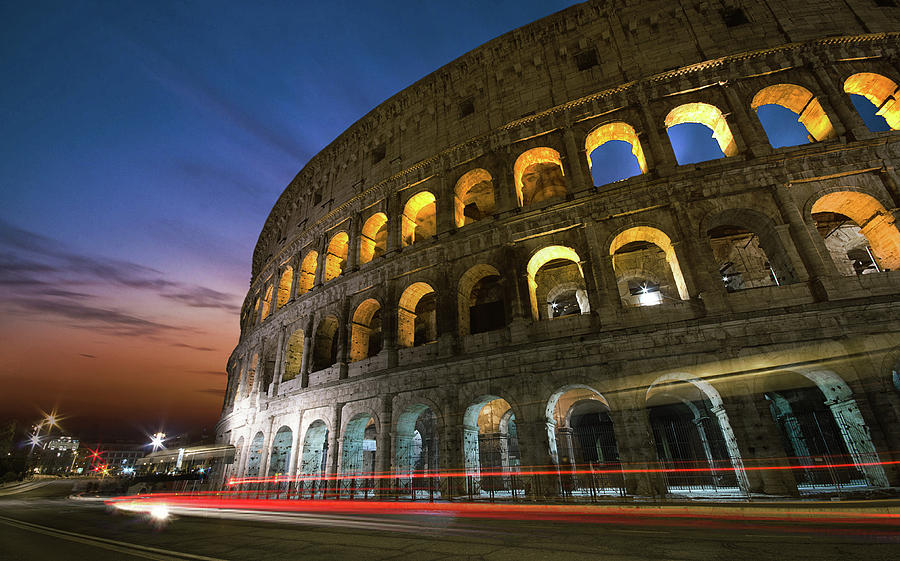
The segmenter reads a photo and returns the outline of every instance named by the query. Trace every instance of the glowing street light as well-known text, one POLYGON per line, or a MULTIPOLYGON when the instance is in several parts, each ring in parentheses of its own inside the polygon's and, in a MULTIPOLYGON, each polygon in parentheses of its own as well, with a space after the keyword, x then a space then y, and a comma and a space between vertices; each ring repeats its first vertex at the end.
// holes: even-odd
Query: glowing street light
POLYGON ((153 448, 154 452, 161 448, 165 448, 164 443, 166 436, 163 432, 158 432, 152 435, 150 444, 153 448))

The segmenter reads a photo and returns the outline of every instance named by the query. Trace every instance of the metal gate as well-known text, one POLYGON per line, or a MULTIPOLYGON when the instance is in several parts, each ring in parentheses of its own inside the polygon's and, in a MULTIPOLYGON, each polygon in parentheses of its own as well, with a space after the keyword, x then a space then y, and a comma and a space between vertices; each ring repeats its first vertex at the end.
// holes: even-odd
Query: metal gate
POLYGON ((734 492, 739 492, 738 483, 724 437, 716 419, 711 417, 701 417, 697 419, 689 419, 673 417, 663 417, 655 418, 651 415, 653 432, 657 453, 669 491, 734 492))

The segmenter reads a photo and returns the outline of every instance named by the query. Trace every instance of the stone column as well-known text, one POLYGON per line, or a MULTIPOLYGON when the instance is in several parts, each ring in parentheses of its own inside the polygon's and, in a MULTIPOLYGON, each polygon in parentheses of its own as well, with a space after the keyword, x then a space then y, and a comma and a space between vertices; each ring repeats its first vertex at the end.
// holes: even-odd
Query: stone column
POLYGON ((343 274, 349 273, 358 270, 359 241, 361 237, 360 227, 361 221, 357 214, 353 214, 349 220, 347 225, 348 237, 348 252, 343 274))
POLYGON ((376 434, 376 454, 374 467, 375 475, 374 480, 378 495, 391 496, 395 472, 391 471, 393 453, 392 446, 393 438, 392 407, 393 395, 389 394, 382 397, 381 410, 379 414, 380 422, 376 434))
POLYGON ((300 262, 299 255, 296 255, 291 258, 290 263, 293 272, 288 301, 289 302, 293 301, 297 296, 298 286, 300 275, 300 262))
POLYGON ((837 122, 832 121, 836 134, 841 135, 841 127, 853 140, 860 140, 869 138, 873 136, 858 113, 852 105, 848 94, 843 91, 843 85, 838 86, 837 74, 833 74, 831 67, 827 67, 822 64, 818 63, 812 65, 812 71, 821 88, 825 95, 819 98, 820 103, 827 114, 837 114, 838 118, 837 122))
POLYGON ((381 352, 387 353, 388 368, 396 367, 398 363, 398 321, 399 305, 395 287, 395 280, 387 283, 384 299, 384 306, 382 314, 382 333, 383 347, 381 352))
POLYGON ((332 496, 339 499, 340 480, 336 478, 340 473, 340 463, 342 450, 341 445, 342 436, 341 432, 342 428, 342 409, 346 402, 336 402, 334 405, 334 418, 333 429, 328 436, 330 439, 326 462, 325 485, 325 497, 332 496))
POLYGON ((324 274, 327 258, 328 240, 321 234, 318 246, 317 263, 311 290, 321 286, 324 282, 324 274))
POLYGON ((813 236, 819 236, 814 227, 807 224, 804 220, 799 208, 786 187, 775 185, 770 187, 783 219, 789 226, 790 233, 797 247, 801 259, 810 279, 813 294, 819 301, 829 299, 828 290, 832 284, 827 282, 827 277, 836 276, 836 271, 830 257, 819 252, 819 245, 814 241, 813 236))
POLYGON ((696 295, 702 299, 708 312, 715 313, 720 313, 728 310, 727 299, 727 291, 721 280, 721 274, 710 247, 708 241, 698 239, 695 226, 688 212, 681 203, 674 201, 672 205, 680 235, 684 241, 683 251, 676 252, 679 262, 683 263, 682 272, 686 281, 690 278, 689 289, 692 284, 696 292, 691 291, 691 296, 696 295))
POLYGON ((299 457, 302 453, 301 447, 300 434, 302 426, 302 411, 300 416, 292 428, 292 441, 289 462, 286 474, 290 477, 296 477, 297 473, 297 468, 299 461, 299 457))
POLYGON ((642 146, 645 150, 645 159, 648 154, 652 161, 648 162, 648 168, 659 176, 666 176, 671 174, 678 166, 677 160, 665 130, 664 122, 658 122, 650 110, 648 95, 641 89, 637 94, 642 122, 642 129, 646 132, 647 146, 642 146))
MULTIPOLYGON (((781 278, 778 279, 779 284, 787 284, 793 282, 805 282, 809 280, 804 264, 798 252, 790 232, 790 224, 777 224, 774 228, 776 234, 789 259, 791 267, 793 268, 793 279, 781 278)), ((784 272, 779 273, 784 277, 784 272)))
POLYGON ((283 374, 284 366, 284 362, 283 358, 285 349, 284 350, 285 340, 285 331, 282 326, 278 331, 278 335, 276 347, 275 367, 274 368, 273 379, 268 388, 268 396, 271 397, 277 395, 283 374))
POLYGON ((753 395, 747 387, 735 387, 730 395, 722 395, 723 406, 729 413, 729 423, 745 467, 751 468, 745 472, 750 493, 782 496, 787 495, 798 496, 797 485, 786 457, 794 454, 790 451, 785 451, 781 443, 783 438, 763 395, 753 395))
POLYGON ((826 402, 840 430, 848 451, 853 462, 865 476, 870 486, 877 487, 889 487, 888 479, 882 466, 877 464, 879 457, 871 439, 870 430, 860 412, 853 398, 826 402))
POLYGON ((643 408, 637 409, 614 409, 609 412, 613 425, 620 461, 622 465, 625 490, 626 494, 653 497, 663 497, 667 492, 664 476, 657 471, 660 467, 656 453, 655 444, 647 410, 643 408))
POLYGON ((556 497, 560 493, 558 467, 553 461, 550 451, 550 434, 555 428, 554 424, 548 423, 546 419, 540 419, 536 421, 517 421, 516 425, 518 436, 521 459, 521 478, 525 481, 526 495, 533 499, 538 499, 542 497, 556 497))
POLYGON ((436 200, 435 205, 436 237, 442 237, 456 230, 455 226, 454 213, 455 212, 453 187, 449 183, 446 173, 441 173, 437 179, 438 185, 436 200))
POLYGON ((386 242, 385 253, 389 253, 400 249, 400 234, 402 210, 399 204, 399 194, 395 192, 390 192, 386 197, 387 232, 387 238, 386 242))
POLYGON ((339 375, 340 379, 346 379, 348 376, 348 357, 351 338, 350 303, 349 299, 345 298, 341 304, 341 311, 339 319, 338 334, 338 342, 337 363, 339 366, 339 375))
POLYGON ((496 155, 492 162, 495 164, 491 170, 495 197, 495 213, 497 214, 517 209, 519 206, 514 183, 513 167, 509 160, 509 152, 496 155))
POLYGON ((563 132, 563 137, 566 157, 564 162, 564 167, 569 180, 570 193, 575 194, 591 189, 594 186, 590 175, 586 173, 584 163, 586 158, 584 154, 584 148, 579 149, 575 139, 574 131, 568 125, 563 132))
POLYGON ((274 417, 270 417, 268 420, 268 428, 265 432, 264 443, 262 450, 263 456, 260 461, 260 477, 264 478, 269 476, 269 467, 271 456, 271 450, 274 438, 273 431, 274 417))
POLYGON ((771 153, 772 149, 765 131, 758 118, 754 118, 749 115, 747 109, 749 105, 745 106, 738 93, 732 85, 725 83, 723 87, 737 131, 732 130, 732 135, 736 138, 740 137, 746 146, 746 150, 754 157, 759 157, 771 153))
POLYGON ((312 352, 313 332, 314 327, 311 319, 307 325, 307 329, 304 330, 304 334, 303 353, 301 359, 301 367, 300 371, 301 383, 301 388, 307 388, 309 385, 309 376, 312 366, 313 361, 311 356, 312 352))

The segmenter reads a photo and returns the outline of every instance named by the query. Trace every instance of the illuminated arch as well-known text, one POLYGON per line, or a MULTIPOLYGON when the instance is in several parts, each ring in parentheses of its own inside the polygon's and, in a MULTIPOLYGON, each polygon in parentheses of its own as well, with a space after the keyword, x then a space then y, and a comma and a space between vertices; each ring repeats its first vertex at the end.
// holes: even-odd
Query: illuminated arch
POLYGON ((522 153, 517 159, 514 165, 514 178, 519 206, 525 206, 545 200, 558 197, 564 197, 567 192, 561 157, 556 150, 546 147, 537 147, 522 153))
POLYGON ((302 295, 312 289, 315 279, 315 274, 317 266, 318 254, 316 251, 309 251, 303 259, 299 273, 297 295, 302 295))
POLYGON ((282 381, 289 381, 298 377, 301 371, 305 340, 305 334, 303 329, 298 329, 291 334, 285 347, 284 366, 282 381))
POLYGON ((836 133, 832 124, 817 98, 808 89, 792 84, 777 84, 766 87, 756 94, 751 102, 751 109, 756 110, 761 106, 773 104, 783 107, 798 115, 798 120, 808 131, 810 141, 820 141, 835 137, 836 133))
POLYGON ((281 426, 276 432, 271 445, 271 450, 267 476, 283 475, 287 473, 290 460, 293 434, 292 430, 287 426, 281 426))
POLYGON ((412 196, 405 206, 402 217, 401 238, 403 248, 417 242, 434 236, 436 230, 435 211, 435 196, 426 190, 412 196))
POLYGON ((369 413, 360 413, 355 416, 346 424, 341 445, 341 494, 349 492, 351 498, 360 492, 364 496, 378 484, 373 477, 377 447, 377 424, 373 415, 369 413))
POLYGON ((359 252, 359 261, 361 265, 369 262, 385 253, 387 242, 387 218, 386 214, 382 212, 378 212, 369 217, 362 227, 361 234, 359 252))
POLYGON ((593 152, 607 142, 612 141, 621 141, 626 142, 632 146, 632 151, 638 163, 641 173, 647 173, 648 168, 644 154, 637 134, 632 126, 624 122, 619 121, 600 126, 592 130, 588 135, 585 142, 585 148, 589 169, 593 164, 591 157, 593 152))
MULTIPOLYGON (((520 456, 515 413, 508 401, 496 395, 483 395, 466 408, 463 418, 463 449, 467 480, 471 491, 478 495, 501 491, 510 491, 515 488, 516 480, 510 476, 519 470, 520 456)), ((545 466, 528 466, 539 469, 545 466)))
POLYGON ((492 177, 488 171, 479 168, 470 171, 463 175, 456 184, 454 191, 454 211, 456 227, 461 227, 493 214, 495 201, 492 177))
POLYGON ((869 195, 854 191, 839 191, 826 194, 815 201, 811 210, 812 214, 830 212, 846 216, 854 221, 868 241, 873 255, 882 270, 887 269, 893 270, 900 269, 900 233, 895 222, 895 218, 874 198, 869 195))
POLYGON ((346 262, 349 248, 348 245, 349 238, 347 232, 341 231, 334 235, 331 239, 328 246, 326 256, 323 282, 328 282, 338 277, 343 273, 343 269, 346 262))
POLYGON ((287 266, 280 277, 277 294, 276 303, 276 309, 279 309, 285 305, 289 300, 291 295, 290 292, 293 279, 293 267, 287 266))
POLYGON ((420 304, 425 297, 434 294, 434 290, 429 284, 422 282, 416 282, 406 288, 400 298, 398 309, 398 344, 403 347, 413 347, 416 343, 416 331, 424 334, 424 342, 430 342, 436 340, 436 333, 435 310, 420 310, 420 304))
POLYGON ((377 300, 371 298, 362 302, 355 311, 352 318, 350 346, 350 362, 358 361, 376 355, 381 349, 381 322, 380 315, 381 307, 377 300))
POLYGON ((269 284, 266 289, 264 297, 262 301, 261 321, 266 319, 272 310, 271 303, 272 305, 273 285, 269 284))
POLYGON ((726 120, 720 109, 708 103, 696 102, 681 105, 671 110, 665 119, 665 125, 667 129, 680 124, 689 123, 695 123, 704 125, 713 131, 713 137, 717 142, 724 156, 733 156, 738 153, 737 146, 726 120))
MULTIPOLYGON (((532 315, 533 320, 538 321, 540 318, 540 312, 538 306, 537 292, 538 288, 537 275, 541 268, 548 263, 555 260, 565 260, 570 261, 576 265, 582 284, 584 280, 583 272, 581 268, 581 260, 577 253, 571 248, 564 246, 548 246, 539 250, 531 257, 526 268, 532 315)), ((588 313, 590 310, 585 297, 583 301, 579 301, 579 305, 581 313, 588 313)))
POLYGON ((617 251, 627 244, 634 242, 645 242, 655 245, 663 250, 666 262, 669 267, 675 282, 681 300, 689 299, 687 288, 672 242, 666 234, 655 228, 647 226, 636 226, 623 231, 614 238, 610 246, 610 254, 613 258, 614 270, 616 266, 615 256, 617 251))
MULTIPOLYGON (((493 266, 486 264, 478 264, 467 270, 461 277, 458 286, 458 295, 457 299, 458 305, 459 331, 460 335, 468 335, 471 331, 471 311, 478 304, 474 300, 474 290, 482 280, 496 277, 499 282, 500 274, 493 266)), ((506 324, 503 315, 503 302, 501 298, 499 309, 495 305, 491 311, 500 314, 502 323, 506 324)))
POLYGON ((849 94, 861 95, 868 99, 877 109, 876 114, 882 116, 892 130, 900 130, 900 108, 897 104, 898 85, 887 77, 873 73, 858 73, 849 77, 844 83, 844 91, 849 94))

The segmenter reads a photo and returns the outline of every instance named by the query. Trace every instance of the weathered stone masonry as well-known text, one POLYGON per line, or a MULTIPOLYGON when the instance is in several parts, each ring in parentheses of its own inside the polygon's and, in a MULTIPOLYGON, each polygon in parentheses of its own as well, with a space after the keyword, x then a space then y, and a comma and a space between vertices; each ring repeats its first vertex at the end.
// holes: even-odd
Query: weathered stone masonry
POLYGON ((579 491, 578 467, 702 467, 692 475, 631 473, 590 485, 629 494, 716 492, 787 494, 842 488, 873 490, 900 485, 894 452, 899 449, 900 385, 900 182, 893 162, 899 157, 900 9, 865 0, 797 2, 681 2, 588 1, 504 35, 459 58, 381 104, 310 160, 275 204, 254 251, 251 284, 241 312, 242 337, 228 362, 228 386, 218 436, 238 449, 230 477, 349 475, 347 492, 366 487, 363 473, 390 473, 396 493, 427 487, 444 496, 515 493, 552 495, 579 491), (688 122, 709 127, 723 157, 701 163, 679 164, 667 131, 688 122), (756 109, 771 104, 791 110, 810 135, 808 144, 774 148, 756 109), (613 183, 594 186, 591 154, 627 142, 639 173, 613 183), (851 102, 850 93, 871 101, 891 131, 871 132, 851 102), (824 478, 818 470, 747 470, 748 466, 795 466, 822 458, 849 466, 824 478), (550 479, 503 477, 537 466, 564 474, 550 479), (465 478, 437 477, 455 469, 465 478))

